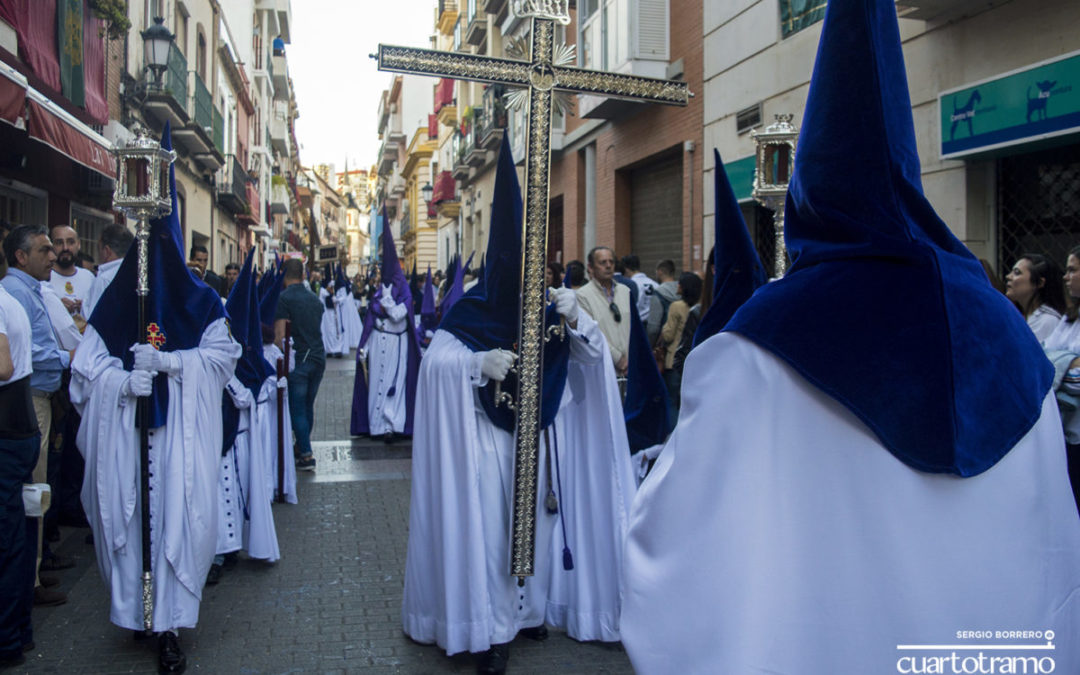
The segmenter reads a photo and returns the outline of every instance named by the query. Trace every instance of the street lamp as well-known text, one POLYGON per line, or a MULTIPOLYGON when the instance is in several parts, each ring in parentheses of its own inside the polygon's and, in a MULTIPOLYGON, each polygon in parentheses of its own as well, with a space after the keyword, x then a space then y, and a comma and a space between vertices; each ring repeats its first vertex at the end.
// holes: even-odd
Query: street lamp
POLYGON ((433 195, 433 188, 430 182, 426 182, 421 189, 421 193, 422 197, 426 203, 430 203, 432 199, 433 195))
POLYGON ((161 17, 155 17, 153 25, 140 33, 144 42, 145 58, 146 65, 153 72, 156 86, 160 89, 162 76, 168 67, 169 55, 175 37, 163 24, 165 20, 161 17))
MULTIPOLYGON (((166 150, 140 126, 136 125, 131 139, 116 148, 117 176, 113 199, 113 207, 136 219, 137 261, 138 339, 140 344, 148 344, 150 332, 160 339, 156 324, 146 324, 146 299, 149 293, 148 270, 149 262, 148 258, 149 228, 145 220, 169 215, 172 210, 170 167, 176 156, 172 150, 166 150)), ((136 411, 137 426, 140 430, 140 453, 141 529, 143 625, 146 630, 151 630, 154 604, 151 549, 150 544, 149 475, 149 399, 141 396, 138 400, 136 411)), ((159 349, 160 343, 154 342, 154 347, 159 349)))
POLYGON ((774 212, 775 248, 775 277, 783 277, 787 266, 787 255, 784 240, 784 205, 793 168, 798 129, 791 124, 793 114, 777 114, 775 122, 761 131, 752 131, 751 135, 756 145, 756 163, 752 194, 755 200, 774 212))

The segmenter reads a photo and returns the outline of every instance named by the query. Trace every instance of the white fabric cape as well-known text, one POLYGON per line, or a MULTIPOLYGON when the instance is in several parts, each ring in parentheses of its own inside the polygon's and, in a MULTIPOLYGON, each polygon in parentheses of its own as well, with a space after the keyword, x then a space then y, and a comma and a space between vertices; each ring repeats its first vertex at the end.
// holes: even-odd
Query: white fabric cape
MULTIPOLYGON (((197 349, 174 351, 182 360, 182 373, 169 377, 168 423, 151 431, 151 503, 152 541, 154 596, 153 630, 159 631, 196 626, 203 584, 214 554, 217 515, 217 481, 222 442, 221 395, 242 350, 229 336, 225 318, 209 325, 197 349)), ((141 534, 139 476, 139 435, 134 423, 135 400, 121 396, 121 386, 128 376, 119 359, 111 356, 94 328, 89 325, 72 364, 71 400, 83 418, 76 441, 87 462, 81 498, 93 531, 99 569, 111 592, 111 621, 130 630, 142 629, 141 579, 141 534)))
MULTIPOLYGON (((740 336, 722 332, 695 349, 686 361, 680 422, 634 500, 624 571, 623 642, 639 673, 767 673, 775 675, 952 671, 914 669, 900 658, 949 657, 949 651, 899 651, 898 645, 1003 644, 1002 639, 962 639, 957 631, 1055 630, 1056 651, 1033 654, 1055 658, 1058 673, 1080 673, 1080 524, 1068 481, 1061 425, 1053 395, 1046 397, 1041 420, 996 466, 971 479, 917 472, 893 457, 851 412, 812 386, 779 359, 740 336)), ((986 651, 986 656, 1031 656, 1034 652, 986 651)), ((1012 640, 1045 645, 1047 639, 1012 640)), ((960 659, 978 653, 960 650, 960 659)))
POLYGON ((341 324, 336 302, 333 309, 326 307, 326 300, 330 295, 329 290, 320 287, 319 298, 323 306, 323 313, 321 323, 321 328, 326 355, 342 353, 346 350, 344 335, 341 329, 341 324))
POLYGON ((564 628, 575 640, 619 640, 619 574, 634 481, 614 372, 605 340, 593 320, 581 312, 577 331, 568 331, 571 347, 570 371, 559 414, 555 418, 561 479, 560 509, 564 512, 574 563, 572 572, 562 569, 563 540, 557 516, 546 513, 543 504, 547 486, 547 461, 539 464, 535 573, 520 590, 509 573, 509 539, 514 445, 512 435, 491 424, 477 401, 476 388, 484 383, 475 354, 448 332, 437 331, 420 369, 413 451, 410 523, 402 616, 405 633, 418 642, 436 643, 449 654, 465 651, 477 652, 513 639, 519 629, 545 623, 564 628))
POLYGON ((91 285, 86 297, 83 301, 83 313, 84 317, 89 318, 104 292, 115 277, 124 258, 119 258, 99 265, 98 272, 91 285))
POLYGON ((239 407, 240 421, 238 434, 230 451, 223 457, 220 478, 220 510, 217 554, 224 554, 243 548, 251 558, 275 562, 281 557, 273 516, 272 505, 276 482, 276 454, 277 450, 276 417, 272 417, 271 396, 276 409, 276 376, 265 379, 257 400, 253 401, 250 391, 234 379, 226 389, 239 407))
MULTIPOLYGON (((283 408, 284 472, 284 488, 286 503, 297 504, 296 471, 292 450, 293 442, 291 419, 288 408, 288 386, 282 389, 283 408)), ((269 427, 270 448, 270 473, 272 484, 272 495, 277 495, 278 440, 277 429, 277 391, 270 391, 268 403, 268 408, 264 418, 269 427)), ((264 357, 276 372, 278 358, 283 358, 283 353, 274 343, 263 344, 264 357)), ((296 352, 290 349, 290 361, 293 361, 292 355, 296 352)))
MULTIPOLYGON (((371 331, 366 345, 368 368, 368 408, 369 432, 371 436, 379 436, 390 432, 403 433, 407 419, 406 392, 408 365, 408 340, 412 338, 406 331, 412 328, 409 324, 408 307, 399 303, 392 306, 386 319, 375 319, 375 329, 371 331), (395 396, 388 396, 391 387, 395 387, 395 396)), ((392 293, 387 286, 383 293, 392 293)))
POLYGON ((350 288, 342 288, 335 293, 335 306, 340 317, 340 325, 344 327, 342 352, 345 353, 356 348, 362 335, 363 326, 350 288))

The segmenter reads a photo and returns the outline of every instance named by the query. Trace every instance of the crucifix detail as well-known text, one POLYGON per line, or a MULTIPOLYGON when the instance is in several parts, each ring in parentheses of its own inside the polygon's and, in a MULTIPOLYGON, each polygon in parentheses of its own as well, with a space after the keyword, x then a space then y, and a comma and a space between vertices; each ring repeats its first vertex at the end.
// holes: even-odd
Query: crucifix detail
POLYGON ((555 21, 565 25, 571 20, 563 2, 547 0, 518 0, 514 3, 517 16, 531 19, 531 46, 527 59, 500 58, 416 48, 380 45, 377 57, 379 70, 499 84, 527 91, 527 143, 522 273, 522 297, 518 343, 515 456, 510 575, 519 577, 519 584, 534 573, 535 517, 538 476, 545 297, 545 276, 549 198, 551 126, 554 92, 597 95, 637 101, 686 106, 691 95, 685 82, 583 69, 563 65, 554 41, 555 21))

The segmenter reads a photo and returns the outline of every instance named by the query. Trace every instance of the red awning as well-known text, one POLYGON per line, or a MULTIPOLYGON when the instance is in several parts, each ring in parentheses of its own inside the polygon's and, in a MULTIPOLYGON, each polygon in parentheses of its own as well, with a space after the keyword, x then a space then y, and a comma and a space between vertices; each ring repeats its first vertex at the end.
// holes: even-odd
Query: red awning
POLYGON ((60 116, 52 112, 32 98, 29 102, 29 136, 43 142, 74 161, 113 180, 117 177, 115 161, 110 149, 60 116))
POLYGON ((0 70, 0 119, 10 124, 21 127, 24 114, 26 97, 26 85, 10 77, 4 70, 0 70))

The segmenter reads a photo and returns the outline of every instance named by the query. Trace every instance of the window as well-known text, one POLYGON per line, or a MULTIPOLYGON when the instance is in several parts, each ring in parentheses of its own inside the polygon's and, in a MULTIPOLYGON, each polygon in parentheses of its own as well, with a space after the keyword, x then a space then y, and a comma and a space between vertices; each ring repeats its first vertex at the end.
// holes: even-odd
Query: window
POLYGON ((997 190, 998 270, 1008 270, 1024 253, 1041 253, 1052 259, 1059 267, 1063 267, 1069 250, 1080 242, 1080 144, 1066 146, 1002 158, 997 163, 997 190))
POLYGON ((200 24, 197 28, 196 70, 199 77, 206 83, 206 47, 207 47, 205 35, 202 27, 200 24))

